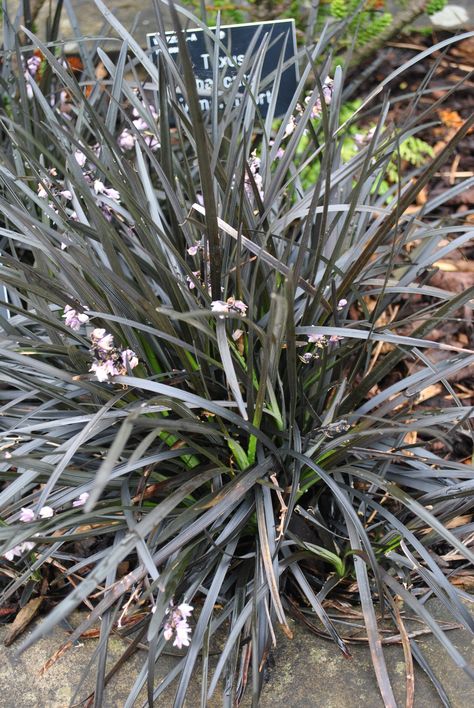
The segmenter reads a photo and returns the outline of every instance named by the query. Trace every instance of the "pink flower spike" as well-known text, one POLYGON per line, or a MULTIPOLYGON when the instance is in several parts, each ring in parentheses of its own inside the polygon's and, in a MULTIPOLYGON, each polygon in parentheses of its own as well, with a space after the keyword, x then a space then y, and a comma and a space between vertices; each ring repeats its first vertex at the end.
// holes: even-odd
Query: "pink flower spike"
POLYGON ((86 492, 84 492, 75 500, 73 501, 72 506, 75 507, 80 507, 85 505, 90 495, 86 492))
POLYGON ((33 521, 35 516, 34 511, 28 508, 21 508, 21 510, 19 518, 20 521, 26 523, 33 521))
POLYGON ((52 507, 48 506, 43 506, 39 512, 39 516, 42 518, 51 518, 54 514, 54 510, 52 507))
POLYGON ((190 642, 189 636, 191 629, 187 623, 186 618, 176 623, 176 636, 173 645, 180 649, 184 646, 189 646, 190 642))
POLYGON ((188 604, 187 603, 183 603, 178 606, 178 610, 179 610, 183 618, 184 619, 185 619, 191 615, 194 608, 188 604))

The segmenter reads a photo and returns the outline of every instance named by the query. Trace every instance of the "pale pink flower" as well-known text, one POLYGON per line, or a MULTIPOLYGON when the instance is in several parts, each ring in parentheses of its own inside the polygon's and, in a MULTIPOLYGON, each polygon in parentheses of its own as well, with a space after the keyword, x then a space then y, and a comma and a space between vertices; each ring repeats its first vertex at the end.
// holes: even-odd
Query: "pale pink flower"
POLYGON ((229 304, 230 308, 239 312, 242 316, 246 316, 246 312, 248 308, 248 307, 243 301, 239 300, 234 300, 234 298, 229 298, 227 302, 229 304))
MULTIPOLYGON (((263 183, 263 179, 260 173, 258 173, 254 175, 254 182, 261 200, 263 201, 264 197, 263 183)), ((251 189, 250 185, 247 186, 251 189)))
POLYGON ((12 561, 13 561, 15 556, 21 557, 22 553, 22 545, 17 545, 5 553, 4 556, 7 560, 12 561))
POLYGON ((80 507, 85 505, 90 495, 86 492, 80 494, 78 498, 72 502, 72 506, 75 507, 80 507))
POLYGON ((74 151, 74 157, 80 167, 84 167, 87 159, 85 154, 80 150, 79 149, 74 151))
POLYGON ((173 645, 180 649, 184 646, 189 646, 191 629, 186 619, 192 614, 193 607, 183 602, 182 604, 171 609, 169 618, 164 626, 164 637, 167 642, 175 635, 175 639, 173 645))
POLYGON ((35 515, 32 509, 26 508, 21 508, 19 519, 22 522, 26 522, 24 523, 30 522, 34 520, 35 515))
POLYGON ((340 300, 339 301, 337 305, 337 310, 340 311, 346 306, 348 301, 344 298, 340 300))
POLYGON ((102 362, 94 361, 91 365, 89 371, 95 373, 96 377, 99 382, 103 382, 108 381, 110 375, 111 376, 118 375, 120 372, 116 368, 113 362, 108 360, 102 362))
MULTIPOLYGON (((261 158, 257 156, 256 151, 253 151, 250 156, 248 163, 249 169, 251 173, 261 200, 264 198, 263 183, 263 179, 259 171, 261 166, 261 158)), ((253 187, 250 179, 248 175, 245 175, 244 184, 245 192, 250 200, 253 196, 253 187)))
POLYGON ((330 336, 329 341, 331 343, 335 343, 342 340, 344 338, 341 336, 336 334, 330 336))
POLYGON ((79 331, 82 324, 86 324, 89 320, 89 316, 85 313, 79 312, 67 304, 64 309, 64 313, 61 317, 65 318, 65 325, 69 327, 75 331, 79 331))
MULTIPOLYGON (((333 80, 327 76, 322 87, 322 92, 325 103, 327 106, 331 103, 333 91, 333 80)), ((318 97, 312 109, 311 116, 314 120, 320 117, 322 112, 321 99, 318 97)), ((309 97, 307 97, 305 102, 309 102, 309 97)))
POLYGON ((242 337, 244 333, 245 332, 241 329, 237 329, 233 331, 232 335, 232 339, 235 341, 239 340, 242 337))
POLYGON ((224 313, 228 313, 229 311, 229 306, 226 302, 219 300, 215 301, 211 301, 211 308, 212 312, 221 313, 220 316, 222 318, 224 313))
POLYGON ((144 141, 152 151, 154 151, 160 147, 160 144, 156 137, 152 134, 148 132, 144 134, 144 141))
POLYGON ((38 186, 37 191, 38 197, 42 198, 43 199, 48 197, 48 193, 45 188, 45 187, 41 182, 38 186))
POLYGON ((375 132, 376 128, 375 126, 371 127, 366 133, 356 133, 353 137, 357 147, 361 149, 371 142, 375 132))
POLYGON ((14 547, 5 553, 4 556, 8 561, 13 561, 16 556, 21 557, 23 553, 31 551, 34 548, 35 544, 29 541, 26 541, 14 547))
POLYGON ((42 518, 51 518, 54 514, 54 509, 49 506, 45 506, 41 508, 39 512, 39 516, 42 518))
POLYGON ((142 132, 148 129, 148 123, 140 117, 136 118, 138 119, 133 120, 133 124, 137 130, 137 131, 142 132))
POLYGON ((117 189, 111 188, 106 188, 103 190, 103 194, 109 198, 117 202, 121 201, 120 200, 120 194, 117 189))
POLYGON ((194 608, 188 604, 186 603, 182 603, 177 607, 180 612, 183 618, 187 618, 187 617, 191 616, 192 612, 194 608))
POLYGON ((177 622, 175 627, 176 635, 173 645, 180 649, 184 646, 189 646, 190 642, 190 638, 191 628, 185 619, 182 620, 177 622))
POLYGON ((296 120, 294 116, 292 115, 289 120, 288 124, 286 125, 285 130, 283 137, 283 139, 284 139, 290 136, 294 131, 296 127, 296 120))
POLYGON ((223 314, 232 313, 232 312, 241 314, 242 316, 246 316, 246 312, 248 308, 242 300, 237 300, 233 297, 229 297, 226 302, 220 300, 211 302, 211 310, 214 312, 221 313, 219 318, 223 318, 223 314))
POLYGON ((106 333, 106 330, 102 328, 96 328, 91 332, 90 337, 92 341, 94 346, 103 351, 108 351, 112 349, 114 345, 114 339, 112 334, 106 333))
POLYGON ((33 77, 35 76, 39 67, 41 63, 41 59, 39 56, 33 55, 26 61, 26 65, 28 73, 33 77))
POLYGON ((325 343, 326 339, 326 337, 325 336, 321 334, 315 333, 316 334, 312 334, 308 335, 308 343, 314 343, 318 344, 325 343))
MULTIPOLYGON (((148 103, 148 108, 154 120, 158 120, 158 114, 155 109, 153 105, 149 104, 148 103)), ((132 110, 132 113, 133 117, 137 118, 141 115, 135 106, 132 110)))
MULTIPOLYGON (((195 287, 195 282, 189 275, 185 277, 188 284, 190 290, 194 289, 196 286, 195 287)), ((200 275, 200 271, 193 271, 193 276, 198 279, 200 275)))
POLYGON ((305 364, 309 364, 312 360, 314 357, 312 353, 308 352, 302 355, 299 355, 300 360, 305 364))
POLYGON ((90 336, 92 343, 92 351, 94 358, 89 371, 94 373, 100 382, 107 382, 110 376, 125 375, 131 369, 135 368, 138 364, 139 360, 135 352, 130 349, 123 350, 119 347, 115 347, 112 335, 106 333, 105 329, 95 329, 90 336))
POLYGON ((115 201, 120 201, 120 193, 116 190, 112 188, 106 188, 104 184, 100 179, 96 179, 93 186, 95 194, 101 194, 115 201))
POLYGON ((128 129, 124 129, 118 137, 117 142, 120 148, 124 150, 129 150, 133 149, 135 142, 135 137, 128 129))
POLYGON ((121 356, 123 365, 126 370, 128 366, 131 369, 135 368, 138 364, 139 360, 136 354, 130 349, 126 349, 121 352, 121 356))
POLYGON ((202 247, 202 240, 195 242, 195 244, 187 249, 187 253, 191 256, 195 256, 202 247))

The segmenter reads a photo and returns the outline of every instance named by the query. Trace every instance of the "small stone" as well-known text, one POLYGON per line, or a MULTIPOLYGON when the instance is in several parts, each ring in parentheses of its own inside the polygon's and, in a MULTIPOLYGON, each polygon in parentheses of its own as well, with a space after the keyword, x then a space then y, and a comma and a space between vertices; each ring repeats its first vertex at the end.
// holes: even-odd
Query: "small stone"
POLYGON ((465 8, 458 5, 446 5, 444 9, 431 15, 430 19, 433 25, 444 28, 449 29, 463 26, 465 24, 469 21, 469 16, 465 8))

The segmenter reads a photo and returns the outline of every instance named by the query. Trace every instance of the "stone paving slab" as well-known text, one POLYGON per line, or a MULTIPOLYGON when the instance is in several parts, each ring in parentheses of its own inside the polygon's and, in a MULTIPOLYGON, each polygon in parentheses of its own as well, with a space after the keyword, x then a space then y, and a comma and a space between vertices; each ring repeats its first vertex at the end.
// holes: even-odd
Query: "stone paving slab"
MULTIPOLYGON (((66 630, 57 626, 49 636, 41 639, 23 654, 17 657, 18 647, 31 631, 26 633, 8 648, 2 645, 6 627, 0 627, 0 708, 67 708, 86 698, 93 691, 95 683, 94 653, 99 641, 94 639, 81 640, 60 658, 45 673, 40 670, 68 637, 66 630)), ((138 650, 119 670, 107 686, 101 708, 123 708, 134 682, 147 658, 147 652, 138 650)), ((127 641, 113 636, 109 642, 107 670, 118 660, 127 646, 127 641)), ((156 667, 156 683, 164 678, 177 662, 172 656, 164 656, 156 667)), ((191 692, 191 697, 185 708, 197 708, 200 704, 200 681, 195 679, 191 692)), ((172 708, 174 691, 169 692, 155 704, 165 708, 172 708)), ((146 705, 146 689, 140 695, 137 706, 146 705)), ((80 613, 74 613, 72 620, 73 627, 80 622, 80 613)), ((209 702, 209 708, 217 708, 222 702, 209 702)))
MULTIPOLYGON (((383 708, 384 704, 380 696, 367 645, 350 645, 352 659, 346 659, 332 642, 319 639, 305 630, 298 628, 292 642, 281 641, 274 653, 275 667, 270 671, 268 682, 263 692, 259 708, 383 708)), ((468 708, 474 705, 474 682, 460 669, 456 668, 436 640, 431 635, 419 641, 419 646, 438 678, 442 680, 452 708, 468 708)), ((398 707, 404 708, 406 679, 405 664, 401 646, 396 645, 383 648, 398 707)), ((442 708, 442 702, 427 676, 415 665, 415 708, 442 708)), ((455 630, 449 633, 455 644, 474 664, 474 640, 467 631, 455 630)))
MULTIPOLYGON (((158 27, 154 8, 151 0, 142 0, 138 2, 131 2, 131 0, 103 0, 116 17, 142 46, 146 46, 146 34, 157 31, 158 27)), ((72 6, 82 35, 87 38, 104 37, 100 42, 101 47, 107 49, 120 49, 121 43, 107 38, 107 36, 118 36, 108 25, 103 16, 92 0, 72 0, 72 6)), ((77 51, 77 44, 74 40, 75 34, 65 6, 61 18, 59 33, 60 39, 68 41, 66 51, 77 51)), ((37 19, 38 30, 41 36, 48 15, 48 3, 46 2, 37 19)), ((166 26, 171 28, 172 24, 166 6, 161 7, 166 26)))
MULTIPOLYGON (((146 33, 157 31, 157 26, 155 14, 151 0, 143 0, 136 2, 129 0, 104 0, 106 4, 130 32, 133 28, 133 36, 141 45, 146 46, 146 33)), ((416 25, 422 27, 431 25, 440 29, 448 29, 453 31, 474 29, 474 0, 452 0, 441 12, 437 13, 430 18, 425 14, 417 20, 416 25)), ((72 6, 82 33, 86 37, 94 37, 99 36, 104 25, 104 18, 92 0, 72 0, 72 6)), ((70 40, 74 38, 74 33, 65 7, 61 19, 59 37, 65 40, 70 40)), ((37 21, 40 37, 46 23, 49 2, 45 2, 37 21)), ((102 48, 118 48, 118 44, 104 38, 101 43, 102 48)), ((67 51, 73 51, 77 49, 77 44, 69 41, 67 51)), ((168 18, 168 11, 163 4, 162 9, 164 17, 168 18)), ((167 26, 172 27, 171 20, 164 20, 167 26)))
MULTIPOLYGON (((352 659, 345 659, 332 642, 316 637, 303 627, 292 623, 295 637, 291 641, 279 635, 277 647, 273 649, 259 708, 383 708, 371 662, 370 653, 366 645, 351 645, 352 659)), ((50 636, 42 639, 19 658, 15 655, 21 639, 8 649, 0 645, 0 708, 66 708, 70 705, 77 687, 81 687, 80 698, 85 698, 94 686, 94 672, 89 665, 98 640, 82 640, 42 675, 39 670, 67 637, 65 629, 56 628, 50 636)), ((436 675, 442 680, 453 708, 469 708, 474 705, 474 683, 461 669, 457 669, 436 640, 429 634, 417 641, 436 675)), ((106 690, 102 708, 123 708, 130 689, 146 658, 146 652, 139 651, 122 667, 106 690)), ((387 663, 399 708, 405 706, 405 667, 402 648, 396 644, 385 649, 387 663)), ((442 708, 442 703, 427 677, 420 669, 415 668, 415 708, 442 708)), ((449 631, 449 637, 470 663, 474 665, 474 638, 469 632, 462 630, 449 631)), ((185 708, 200 707, 201 678, 196 670, 185 708)), ((109 657, 110 664, 117 660, 126 646, 125 640, 113 636, 110 642, 109 657)), ((165 655, 157 666, 157 681, 162 678, 174 667, 176 659, 165 655)), ((175 686, 155 703, 160 708, 172 708, 175 686)), ((452 622, 452 617, 436 602, 430 605, 438 619, 452 622)), ((208 704, 208 708, 222 707, 222 697, 219 693, 208 704)), ((144 691, 135 706, 147 704, 144 691)), ((75 627, 79 620, 76 613, 71 621, 75 627)), ((251 708, 247 698, 240 708, 251 708)), ((6 628, 0 627, 0 643, 6 628)))

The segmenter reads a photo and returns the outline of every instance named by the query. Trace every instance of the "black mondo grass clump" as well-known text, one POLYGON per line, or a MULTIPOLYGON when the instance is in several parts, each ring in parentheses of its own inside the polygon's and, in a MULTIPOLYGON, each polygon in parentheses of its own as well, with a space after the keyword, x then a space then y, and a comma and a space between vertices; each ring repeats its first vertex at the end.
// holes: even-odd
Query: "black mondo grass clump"
MULTIPOLYGON (((334 609, 340 599, 360 604, 376 676, 385 705, 396 705, 384 659, 381 627, 389 623, 403 639, 407 660, 430 666, 407 626, 407 617, 418 618, 436 637, 455 664, 474 674, 424 600, 437 596, 457 624, 472 631, 474 623, 465 601, 473 599, 452 580, 471 568, 473 466, 451 454, 456 435, 470 441, 472 411, 449 380, 474 361, 474 351, 429 339, 445 321, 465 318, 474 293, 454 293, 429 285, 435 262, 468 243, 474 231, 458 214, 445 215, 443 203, 473 183, 473 177, 412 211, 417 195, 456 149, 474 121, 467 121, 430 163, 402 174, 388 193, 379 188, 401 142, 434 119, 419 100, 430 79, 408 103, 403 124, 387 125, 390 83, 407 68, 402 66, 365 100, 352 122, 368 109, 378 125, 349 161, 341 157, 350 124, 339 121, 345 72, 332 66, 329 52, 335 29, 327 28, 313 49, 302 49, 298 57, 301 79, 285 118, 261 117, 256 96, 265 80, 260 75, 267 37, 261 36, 238 70, 244 84, 244 100, 234 102, 237 80, 224 94, 226 107, 202 113, 184 40, 179 34, 180 64, 161 43, 157 65, 99 1, 95 1, 119 39, 113 58, 97 47, 107 78, 96 78, 94 49, 80 41, 80 70, 65 57, 55 36, 46 44, 5 18, 1 73, 0 246, 1 305, 0 414, 1 602, 20 607, 42 594, 47 612, 23 645, 24 649, 79 607, 87 610, 68 642, 100 623, 93 704, 99 706, 110 674, 106 663, 108 637, 123 635, 125 656, 146 645, 148 652, 125 706, 133 706, 143 688, 150 706, 172 685, 175 706, 183 706, 192 675, 202 677, 202 706, 224 686, 227 705, 238 704, 244 693, 257 703, 271 646, 292 636, 292 617, 335 641, 335 652, 351 653, 346 619, 334 609), (176 666, 161 683, 153 676, 158 661, 171 650, 177 654, 176 666), (423 401, 422 393, 436 383, 446 395, 423 401)), ((174 25, 202 26, 199 20, 170 5, 174 25)), ((214 67, 215 100, 225 70, 214 67)), ((444 49, 454 37, 423 53, 444 49)), ((203 26, 213 47, 216 36, 203 26)))

